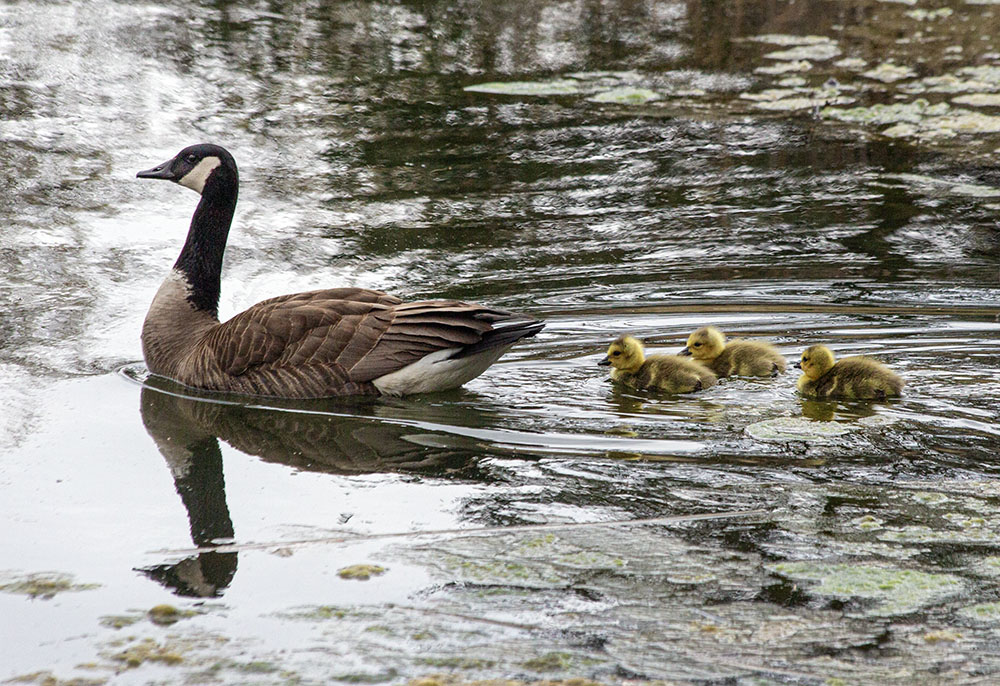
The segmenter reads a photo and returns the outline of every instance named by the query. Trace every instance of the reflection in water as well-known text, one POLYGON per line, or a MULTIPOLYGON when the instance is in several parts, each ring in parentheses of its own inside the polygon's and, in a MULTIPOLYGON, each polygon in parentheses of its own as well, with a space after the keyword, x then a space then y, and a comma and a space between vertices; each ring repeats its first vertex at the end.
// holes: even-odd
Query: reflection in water
MULTIPOLYGON (((416 432, 413 427, 360 417, 249 407, 180 395, 180 387, 166 380, 150 378, 141 390, 141 411, 143 423, 167 463, 189 519, 192 542, 199 548, 233 540, 235 532, 226 500, 220 439, 242 452, 299 469, 346 474, 357 474, 396 470, 446 472, 463 468, 473 454, 456 438, 416 432)), ((178 562, 152 566, 140 570, 179 595, 201 597, 220 596, 230 583, 237 569, 237 554, 206 551, 178 562)))

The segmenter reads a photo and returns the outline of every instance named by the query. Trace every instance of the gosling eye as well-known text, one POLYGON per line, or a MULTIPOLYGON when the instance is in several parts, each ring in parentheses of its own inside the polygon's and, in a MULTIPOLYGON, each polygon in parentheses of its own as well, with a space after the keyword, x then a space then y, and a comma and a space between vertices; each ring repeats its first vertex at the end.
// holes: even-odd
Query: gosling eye
POLYGON ((703 344, 699 342, 694 344, 694 347, 699 347, 703 344))
POLYGON ((612 354, 613 357, 617 357, 621 355, 621 351, 614 351, 612 354))

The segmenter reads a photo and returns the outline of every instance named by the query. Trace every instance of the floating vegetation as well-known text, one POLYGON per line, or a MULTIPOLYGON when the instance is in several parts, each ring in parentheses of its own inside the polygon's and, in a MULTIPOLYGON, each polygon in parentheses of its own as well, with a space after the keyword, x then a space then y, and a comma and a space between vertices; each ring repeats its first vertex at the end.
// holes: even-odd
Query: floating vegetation
POLYGON ((135 624, 143 619, 142 615, 136 614, 130 615, 109 615, 101 617, 99 621, 100 625, 106 627, 116 629, 121 629, 135 624))
POLYGON ((965 95, 959 96, 952 99, 952 103, 982 107, 1000 107, 1000 93, 973 93, 965 95))
POLYGON ((886 83, 890 83, 905 79, 911 78, 916 76, 916 72, 909 67, 895 64, 891 62, 885 62, 870 70, 863 72, 863 76, 886 83))
POLYGON ((878 605, 866 613, 881 616, 909 613, 936 603, 964 590, 963 580, 954 575, 929 573, 899 568, 868 566, 857 564, 826 564, 814 562, 786 562, 769 565, 769 570, 784 577, 798 581, 816 581, 818 585, 810 589, 813 593, 845 600, 856 598, 879 601, 878 605))
POLYGON ((832 44, 833 40, 829 37, 816 35, 767 34, 763 34, 742 39, 749 42, 758 42, 785 46, 832 44))
POLYGON ((950 108, 947 103, 941 103, 937 105, 931 105, 927 100, 918 99, 908 103, 896 103, 888 105, 876 104, 871 106, 842 109, 832 107, 823 109, 819 114, 823 117, 851 123, 874 124, 879 125, 901 123, 899 122, 918 123, 930 117, 942 116, 949 112, 950 108))
POLYGON ((933 529, 927 526, 912 525, 898 528, 886 528, 878 537, 881 541, 901 543, 936 543, 994 545, 1000 544, 1000 534, 993 530, 974 526, 963 526, 959 529, 933 529))
POLYGON ((658 100, 662 97, 659 94, 651 90, 643 88, 622 87, 611 90, 602 92, 587 99, 591 102, 602 103, 611 103, 631 105, 636 105, 658 100))
POLYGON ((868 63, 865 59, 853 57, 838 60, 833 66, 843 69, 859 71, 867 67, 868 63))
POLYGON ((183 656, 177 649, 166 644, 161 644, 150 638, 146 638, 113 655, 113 659, 124 664, 128 668, 136 668, 147 662, 152 662, 173 665, 183 662, 183 656))
POLYGON ((958 182, 922 175, 903 173, 897 174, 885 174, 883 178, 901 181, 912 187, 922 188, 923 190, 940 188, 951 194, 980 198, 991 198, 1000 197, 1000 188, 976 184, 958 182))
POLYGON ((789 73, 811 71, 813 64, 805 59, 798 61, 786 61, 780 62, 772 66, 762 66, 754 69, 754 73, 773 75, 777 75, 789 73))
POLYGON ((32 598, 47 600, 62 592, 78 592, 98 588, 100 584, 82 584, 74 583, 72 576, 56 572, 42 572, 19 577, 15 576, 0 580, 0 591, 15 594, 27 595, 32 598))
POLYGON ((828 442, 833 438, 848 433, 854 428, 844 423, 816 421, 802 417, 781 417, 753 423, 745 427, 745 432, 755 439, 765 441, 789 441, 828 442))
POLYGON ((372 577, 382 575, 387 571, 386 568, 377 565, 367 564, 357 564, 342 568, 337 571, 337 575, 342 579, 366 581, 372 577))
POLYGON ((907 11, 905 15, 919 21, 928 21, 942 19, 949 17, 955 12, 951 9, 946 7, 933 10, 918 9, 907 11))
POLYGON ((531 96, 545 96, 576 95, 582 92, 580 85, 577 81, 565 80, 555 80, 538 82, 523 81, 505 82, 491 82, 466 86, 463 90, 470 92, 504 95, 531 96))
POLYGON ((171 625, 185 618, 197 615, 198 613, 192 610, 181 610, 169 604, 161 604, 153 607, 147 613, 147 617, 155 624, 164 626, 171 625))
POLYGON ((831 42, 824 42, 807 45, 801 45, 790 49, 772 52, 765 54, 764 57, 777 60, 806 60, 823 61, 831 59, 840 55, 842 50, 831 42))
POLYGON ((984 622, 993 624, 1000 623, 1000 602, 991 602, 987 603, 982 603, 959 609, 957 612, 960 616, 980 622, 984 622))

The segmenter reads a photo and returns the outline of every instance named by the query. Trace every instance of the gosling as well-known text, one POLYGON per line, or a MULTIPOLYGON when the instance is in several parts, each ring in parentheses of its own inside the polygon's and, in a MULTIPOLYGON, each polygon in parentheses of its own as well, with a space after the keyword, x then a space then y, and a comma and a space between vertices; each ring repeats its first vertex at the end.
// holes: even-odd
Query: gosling
POLYGON ((709 369, 697 363, 675 355, 652 355, 646 358, 642 342, 631 336, 622 336, 611 343, 605 358, 597 364, 604 366, 612 366, 611 378, 637 390, 651 390, 674 394, 692 392, 713 386, 716 382, 716 375, 709 369))
POLYGON ((693 356, 694 360, 710 368, 718 377, 741 376, 775 376, 786 371, 786 360, 773 345, 760 341, 738 339, 727 342, 725 335, 715 327, 707 326, 698 329, 688 337, 686 346, 679 354, 693 356))
POLYGON ((905 383, 903 379, 884 365, 870 358, 859 356, 848 357, 836 362, 833 352, 823 345, 812 345, 802 353, 801 360, 797 365, 803 372, 797 383, 798 390, 803 396, 821 399, 831 398, 877 400, 900 395, 905 383))

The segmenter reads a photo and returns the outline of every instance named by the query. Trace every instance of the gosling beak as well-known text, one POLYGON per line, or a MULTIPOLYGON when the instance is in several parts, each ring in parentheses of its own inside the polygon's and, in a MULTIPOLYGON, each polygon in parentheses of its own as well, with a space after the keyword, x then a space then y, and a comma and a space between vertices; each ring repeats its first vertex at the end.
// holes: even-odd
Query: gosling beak
POLYGON ((597 363, 600 366, 610 366, 611 362, 610 363, 610 358, 607 356, 597 363))
POLYGON ((796 362, 792 364, 792 368, 793 367, 797 369, 802 369, 801 362, 796 362))
POLYGON ((678 355, 683 356, 691 356, 692 354, 691 350, 687 347, 684 347, 678 354, 678 355))
POLYGON ((148 170, 140 171, 136 174, 137 178, 155 179, 176 180, 172 167, 175 157, 148 170))

